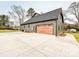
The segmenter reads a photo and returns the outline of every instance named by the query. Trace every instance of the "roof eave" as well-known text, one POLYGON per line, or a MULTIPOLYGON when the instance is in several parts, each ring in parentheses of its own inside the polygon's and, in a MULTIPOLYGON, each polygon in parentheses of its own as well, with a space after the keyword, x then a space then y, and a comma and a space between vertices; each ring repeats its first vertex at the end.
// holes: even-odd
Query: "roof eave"
POLYGON ((21 24, 21 25, 25 25, 30 24, 42 22, 50 21, 54 21, 58 19, 59 18, 55 18, 55 19, 46 20, 44 21, 40 21, 28 23, 21 24))

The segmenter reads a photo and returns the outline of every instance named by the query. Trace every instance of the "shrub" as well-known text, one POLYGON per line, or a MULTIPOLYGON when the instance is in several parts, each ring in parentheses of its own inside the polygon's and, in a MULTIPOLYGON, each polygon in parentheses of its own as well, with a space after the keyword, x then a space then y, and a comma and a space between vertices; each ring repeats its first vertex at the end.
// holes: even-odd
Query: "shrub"
POLYGON ((7 29, 10 30, 8 29, 12 30, 12 28, 8 26, 0 26, 0 30, 4 30, 7 29))
POLYGON ((61 32, 60 31, 59 36, 66 36, 65 32, 61 32))

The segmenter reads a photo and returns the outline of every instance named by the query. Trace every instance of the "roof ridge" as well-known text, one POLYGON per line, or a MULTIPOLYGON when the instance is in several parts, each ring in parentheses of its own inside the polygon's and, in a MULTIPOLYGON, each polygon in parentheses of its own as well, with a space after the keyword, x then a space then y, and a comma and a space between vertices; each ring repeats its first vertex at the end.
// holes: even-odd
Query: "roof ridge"
POLYGON ((35 16, 36 17, 42 15, 55 11, 59 10, 62 11, 62 8, 59 8, 52 10, 42 14, 35 16))

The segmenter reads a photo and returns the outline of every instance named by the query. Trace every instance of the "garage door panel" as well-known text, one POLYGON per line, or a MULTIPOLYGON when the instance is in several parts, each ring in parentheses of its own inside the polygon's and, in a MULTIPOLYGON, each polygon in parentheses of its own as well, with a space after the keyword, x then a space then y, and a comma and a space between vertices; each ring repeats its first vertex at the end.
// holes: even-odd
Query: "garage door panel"
POLYGON ((53 34, 53 26, 51 24, 50 26, 46 25, 41 25, 37 26, 37 33, 41 33, 48 34, 53 34))

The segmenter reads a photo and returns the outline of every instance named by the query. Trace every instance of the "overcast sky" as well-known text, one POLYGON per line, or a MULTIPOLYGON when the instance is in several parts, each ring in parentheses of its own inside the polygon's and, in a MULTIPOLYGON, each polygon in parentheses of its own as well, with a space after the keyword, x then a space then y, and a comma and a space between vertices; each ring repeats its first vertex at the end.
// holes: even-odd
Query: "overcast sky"
POLYGON ((46 12, 50 11, 54 9, 60 8, 64 9, 64 10, 68 8, 68 6, 73 2, 71 1, 0 1, 0 14, 8 14, 8 11, 11 11, 11 8, 9 8, 13 5, 16 5, 21 6, 27 10, 29 10, 27 9, 31 7, 34 8, 36 12, 42 12, 40 11, 45 12, 46 12))

